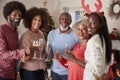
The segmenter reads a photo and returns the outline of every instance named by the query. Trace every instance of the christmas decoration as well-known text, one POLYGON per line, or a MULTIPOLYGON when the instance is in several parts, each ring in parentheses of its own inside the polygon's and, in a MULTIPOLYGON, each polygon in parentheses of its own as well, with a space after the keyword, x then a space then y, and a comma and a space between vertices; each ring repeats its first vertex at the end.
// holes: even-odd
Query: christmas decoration
POLYGON ((55 25, 54 21, 52 17, 49 13, 47 8, 46 7, 48 3, 47 0, 44 0, 43 3, 43 8, 40 8, 41 13, 43 18, 41 19, 43 19, 46 24, 47 22, 47 24, 42 26, 44 26, 42 29, 43 32, 45 36, 45 40, 47 40, 47 38, 49 31, 53 30, 54 29, 56 28, 54 27, 55 25))
POLYGON ((110 38, 113 40, 120 40, 120 34, 119 29, 115 28, 113 28, 112 32, 110 34, 110 38))
POLYGON ((45 36, 46 41, 47 40, 47 36, 49 32, 50 31, 56 28, 53 26, 55 26, 54 21, 52 17, 51 15, 50 17, 50 15, 47 8, 40 8, 40 9, 42 16, 40 16, 44 18, 42 18, 47 24, 42 26, 44 26, 42 29, 43 32, 45 36))

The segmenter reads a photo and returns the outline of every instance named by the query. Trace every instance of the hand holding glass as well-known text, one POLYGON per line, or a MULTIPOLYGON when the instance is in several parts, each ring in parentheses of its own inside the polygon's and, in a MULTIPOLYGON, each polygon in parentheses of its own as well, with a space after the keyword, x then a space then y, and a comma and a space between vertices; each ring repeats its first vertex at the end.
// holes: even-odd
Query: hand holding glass
POLYGON ((37 56, 37 51, 39 51, 40 55, 40 59, 42 57, 42 53, 44 48, 44 40, 40 38, 39 40, 34 40, 33 43, 34 50, 34 54, 33 58, 35 58, 36 60, 37 56))
POLYGON ((47 42, 46 51, 46 57, 47 55, 46 61, 49 61, 50 59, 49 55, 50 57, 50 54, 51 46, 49 42, 47 42))
POLYGON ((54 54, 54 58, 59 61, 62 59, 61 54, 60 56, 60 51, 58 50, 56 50, 54 54))

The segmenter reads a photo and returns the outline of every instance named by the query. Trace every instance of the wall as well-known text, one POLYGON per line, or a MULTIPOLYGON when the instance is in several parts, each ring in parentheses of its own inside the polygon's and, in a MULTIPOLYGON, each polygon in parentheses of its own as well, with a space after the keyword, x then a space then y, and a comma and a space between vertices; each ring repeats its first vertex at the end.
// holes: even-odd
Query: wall
MULTIPOLYGON (((23 5, 24 3, 27 9, 28 9, 34 6, 37 7, 43 7, 43 0, 17 0, 15 1, 19 1, 23 3, 23 5)), ((49 12, 51 16, 53 16, 53 19, 55 19, 55 17, 53 15, 54 15, 55 11, 54 7, 55 9, 54 5, 55 7, 54 3, 55 5, 55 1, 53 0, 49 0, 46 2, 48 2, 47 6, 45 7, 47 7, 49 12)), ((12 0, 0 0, 0 20, 1 18, 0 23, 1 24, 5 22, 5 20, 2 13, 4 12, 2 12, 3 8, 3 7, 5 4, 6 3, 10 1, 14 1, 12 0)), ((21 23, 19 27, 18 28, 19 33, 19 37, 28 29, 24 28, 23 22, 21 20, 21 23)))
MULTIPOLYGON (((63 12, 63 8, 66 7, 70 8, 69 9, 70 14, 71 13, 75 11, 77 8, 77 11, 80 7, 80 11, 82 9, 81 2, 83 0, 47 0, 48 4, 47 2, 47 6, 46 6, 50 14, 53 18, 56 24, 56 28, 57 27, 59 26, 58 19, 61 12, 63 12)), ((101 1, 102 3, 102 9, 99 11, 104 11, 105 15, 107 18, 108 25, 109 27, 109 31, 111 31, 113 27, 115 27, 119 28, 120 23, 119 21, 120 19, 116 20, 115 18, 111 18, 108 14, 109 7, 110 3, 112 0, 84 0, 85 2, 85 6, 87 3, 90 7, 90 10, 95 11, 96 9, 94 5, 94 3, 98 3, 97 4, 99 3, 96 1, 101 1)), ((20 1, 25 4, 27 9, 31 8, 32 6, 41 7, 42 7, 43 3, 42 5, 43 0, 18 0, 16 1, 20 1)), ((6 2, 11 1, 13 0, 0 0, 0 20, 1 18, 0 23, 1 25, 4 21, 5 23, 5 20, 2 14, 3 7, 6 2)), ((20 35, 21 37, 21 34, 25 31, 27 30, 24 28, 22 21, 18 29, 20 35)), ((74 24, 74 19, 73 22, 72 24, 74 24)))

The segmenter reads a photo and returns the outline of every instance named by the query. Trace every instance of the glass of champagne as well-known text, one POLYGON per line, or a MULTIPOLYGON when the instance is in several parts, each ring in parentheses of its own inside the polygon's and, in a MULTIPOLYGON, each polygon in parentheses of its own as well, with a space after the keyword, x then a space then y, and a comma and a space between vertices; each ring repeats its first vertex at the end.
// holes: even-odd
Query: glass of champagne
POLYGON ((65 43, 65 52, 69 53, 70 52, 70 48, 68 43, 65 43))
MULTIPOLYGON (((70 52, 70 47, 68 43, 65 43, 65 51, 68 55, 70 52)), ((69 66, 68 62, 64 64, 67 66, 69 66)))
POLYGON ((46 51, 48 53, 50 53, 51 47, 51 46, 49 42, 47 42, 46 51))
POLYGON ((37 53, 36 48, 37 50, 38 44, 39 44, 37 40, 34 40, 32 46, 33 44, 34 50, 33 59, 36 59, 37 57, 37 53))
POLYGON ((61 56, 60 52, 57 48, 54 54, 54 58, 57 62, 58 61, 56 68, 59 69, 60 69, 59 65, 59 61, 62 59, 61 56))
POLYGON ((50 57, 48 57, 50 54, 51 46, 49 42, 47 42, 46 50, 47 54, 46 62, 47 61, 51 60, 50 59, 50 57))
POLYGON ((54 54, 55 59, 59 60, 61 56, 60 53, 60 52, 57 48, 54 54))
POLYGON ((44 39, 43 38, 39 38, 39 42, 40 54, 39 60, 40 58, 40 60, 44 58, 42 56, 43 52, 42 54, 44 47, 44 39))

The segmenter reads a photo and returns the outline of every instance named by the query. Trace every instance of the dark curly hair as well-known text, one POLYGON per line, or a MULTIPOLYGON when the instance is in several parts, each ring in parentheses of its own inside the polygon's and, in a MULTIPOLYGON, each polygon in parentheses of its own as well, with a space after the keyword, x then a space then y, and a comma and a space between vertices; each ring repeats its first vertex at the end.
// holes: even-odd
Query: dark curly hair
POLYGON ((7 20, 7 16, 10 15, 13 10, 20 10, 22 15, 21 17, 23 18, 25 16, 26 10, 25 6, 20 2, 16 1, 12 1, 7 3, 6 4, 3 9, 3 14, 6 20, 7 20))
POLYGON ((48 13, 46 8, 40 8, 40 12, 42 20, 42 23, 41 28, 45 28, 48 24, 49 20, 49 13, 48 13))
POLYGON ((37 15, 39 15, 41 17, 42 23, 40 29, 44 28, 48 23, 48 18, 46 14, 45 16, 46 13, 43 9, 35 7, 30 8, 29 10, 27 10, 24 20, 23 18, 23 22, 25 26, 25 27, 31 29, 31 25, 33 18, 37 15))

